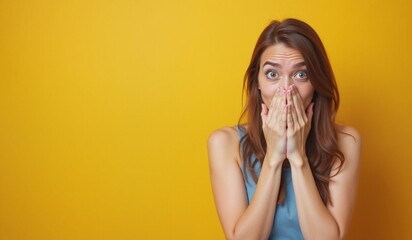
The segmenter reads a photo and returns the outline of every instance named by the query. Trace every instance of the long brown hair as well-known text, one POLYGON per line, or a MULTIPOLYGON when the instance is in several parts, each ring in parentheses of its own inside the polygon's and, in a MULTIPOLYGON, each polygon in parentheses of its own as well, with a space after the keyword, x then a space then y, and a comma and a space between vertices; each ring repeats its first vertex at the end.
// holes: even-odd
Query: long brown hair
MULTIPOLYGON (((242 170, 245 177, 248 170, 251 174, 252 178, 256 184, 258 178, 253 168, 258 162, 262 166, 265 156, 267 147, 262 128, 261 111, 262 98, 258 88, 258 78, 261 56, 268 47, 278 43, 282 43, 299 51, 303 56, 307 69, 310 81, 315 90, 313 98, 314 106, 312 124, 306 143, 306 152, 317 187, 324 204, 331 202, 329 188, 330 176, 335 161, 340 161, 337 173, 341 170, 344 162, 344 156, 338 147, 337 140, 338 130, 335 122, 335 118, 339 104, 339 95, 334 75, 324 47, 317 33, 307 24, 299 20, 290 18, 282 21, 272 21, 261 34, 254 49, 250 63, 245 74, 243 86, 247 101, 239 120, 239 127, 242 119, 247 118, 246 127, 242 129, 247 133, 241 138, 240 150, 243 157, 243 166, 242 170), (255 158, 251 159, 254 154, 255 158)), ((282 182, 278 202, 282 204, 284 197, 284 179, 282 182)))

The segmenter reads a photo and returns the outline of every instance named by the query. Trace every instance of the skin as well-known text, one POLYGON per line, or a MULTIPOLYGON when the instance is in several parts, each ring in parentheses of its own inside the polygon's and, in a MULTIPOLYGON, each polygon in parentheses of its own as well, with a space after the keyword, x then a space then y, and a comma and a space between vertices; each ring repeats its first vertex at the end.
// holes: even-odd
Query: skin
POLYGON ((263 101, 261 114, 264 134, 268 146, 254 196, 248 206, 245 187, 240 167, 241 159, 238 153, 239 143, 239 137, 236 129, 229 127, 218 129, 209 136, 208 143, 209 159, 212 188, 217 210, 225 235, 227 239, 267 239, 270 233, 276 209, 282 165, 287 158, 292 172, 292 178, 295 194, 300 226, 305 239, 343 239, 345 235, 354 205, 359 167, 361 143, 359 132, 350 127, 342 127, 341 132, 338 136, 338 145, 345 157, 345 162, 341 171, 334 177, 329 185, 333 207, 329 202, 326 207, 322 201, 316 186, 308 161, 305 150, 305 145, 313 114, 311 100, 315 92, 305 72, 304 60, 299 52, 282 44, 276 44, 266 49, 261 57, 258 81, 263 101))
POLYGON ((307 76, 306 66, 304 65, 304 60, 301 54, 295 49, 287 47, 283 44, 277 44, 267 48, 263 53, 261 57, 259 74, 258 78, 259 86, 263 100, 266 106, 270 106, 272 100, 278 88, 282 88, 287 89, 293 85, 295 86, 304 103, 306 109, 309 105, 314 93, 314 89, 307 76))
POLYGON ((314 93, 314 89, 308 77, 304 60, 300 52, 283 44, 277 44, 267 48, 263 53, 261 57, 259 75, 258 77, 259 87, 264 104, 262 106, 262 119, 265 138, 269 144, 268 155, 277 154, 276 161, 282 161, 290 155, 297 154, 295 151, 297 147, 304 148, 306 138, 310 128, 310 124, 307 124, 312 117, 307 118, 307 113, 312 113, 313 104, 310 103, 314 93), (306 127, 299 139, 293 139, 296 141, 286 141, 287 137, 287 128, 290 135, 294 130, 294 128, 288 128, 289 125, 296 127, 306 127), (301 119, 298 125, 293 125, 293 116, 296 120, 301 119), (276 129, 276 131, 271 130, 276 129))

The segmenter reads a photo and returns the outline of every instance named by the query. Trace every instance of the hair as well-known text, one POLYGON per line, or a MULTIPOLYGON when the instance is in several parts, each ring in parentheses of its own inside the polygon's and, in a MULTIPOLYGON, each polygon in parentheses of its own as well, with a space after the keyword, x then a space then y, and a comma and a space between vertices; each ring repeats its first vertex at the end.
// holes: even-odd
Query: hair
MULTIPOLYGON (((263 164, 267 148, 262 127, 261 110, 263 101, 258 86, 258 79, 261 57, 262 53, 270 46, 281 43, 300 52, 306 65, 309 79, 314 89, 313 100, 314 104, 312 124, 305 146, 310 167, 318 190, 324 204, 331 203, 329 185, 332 169, 336 161, 340 162, 335 175, 339 173, 344 163, 344 156, 338 147, 337 141, 338 131, 335 118, 339 105, 339 95, 334 75, 324 47, 318 35, 308 24, 296 19, 289 18, 282 21, 272 21, 263 31, 258 39, 249 65, 244 76, 243 91, 246 96, 246 103, 238 123, 246 134, 240 139, 239 150, 243 159, 243 175, 246 176, 246 171, 250 172, 253 180, 256 184, 258 178, 254 170, 257 163, 263 164), (240 124, 246 118, 246 128, 240 124), (251 159, 254 154, 255 158, 251 159)), ((283 177, 279 193, 278 203, 283 203, 285 192, 285 184, 283 177)))

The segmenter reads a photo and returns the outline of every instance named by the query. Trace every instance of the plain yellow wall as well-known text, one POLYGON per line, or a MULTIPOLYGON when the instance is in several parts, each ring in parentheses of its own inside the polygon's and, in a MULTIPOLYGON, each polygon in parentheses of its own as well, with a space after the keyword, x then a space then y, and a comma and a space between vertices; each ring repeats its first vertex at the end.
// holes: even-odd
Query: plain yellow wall
POLYGON ((214 206, 209 180, 206 141, 210 132, 219 127, 236 124, 241 110, 241 92, 242 78, 258 35, 271 20, 293 17, 306 21, 319 33, 326 47, 336 75, 341 94, 339 122, 357 127, 363 136, 363 155, 358 196, 348 239, 408 239, 410 235, 412 211, 411 170, 412 103, 411 90, 412 21, 410 1, 326 1, 223 1, 213 0, 191 1, 128 0, 114 1, 42 1, 0 0, 0 240, 42 239, 224 239, 214 206))

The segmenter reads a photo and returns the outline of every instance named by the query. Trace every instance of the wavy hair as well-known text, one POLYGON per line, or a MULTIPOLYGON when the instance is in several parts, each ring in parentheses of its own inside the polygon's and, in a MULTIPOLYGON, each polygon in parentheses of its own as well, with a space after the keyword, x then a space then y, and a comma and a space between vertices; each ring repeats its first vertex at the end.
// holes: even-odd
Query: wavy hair
MULTIPOLYGON (((341 170, 344 162, 344 156, 338 147, 337 139, 338 131, 335 118, 339 105, 339 95, 334 75, 324 47, 318 35, 308 24, 296 19, 289 18, 282 21, 272 21, 263 31, 259 37, 253 52, 251 60, 244 77, 243 90, 246 96, 246 103, 238 122, 246 134, 240 139, 239 150, 243 157, 242 170, 245 177, 248 170, 251 174, 252 178, 256 184, 258 177, 253 168, 258 163, 263 164, 267 147, 262 128, 261 111, 262 98, 258 86, 258 79, 261 55, 267 48, 275 44, 282 43, 291 48, 298 50, 303 57, 307 68, 309 79, 315 91, 312 100, 314 104, 312 124, 306 143, 306 152, 311 170, 315 180, 317 188, 324 204, 331 203, 329 188, 332 168, 336 161, 340 161, 336 174, 341 170), (246 128, 239 123, 246 118, 246 128), (254 154, 255 158, 251 159, 254 154)), ((285 184, 283 176, 278 199, 278 203, 284 202, 285 184)))

